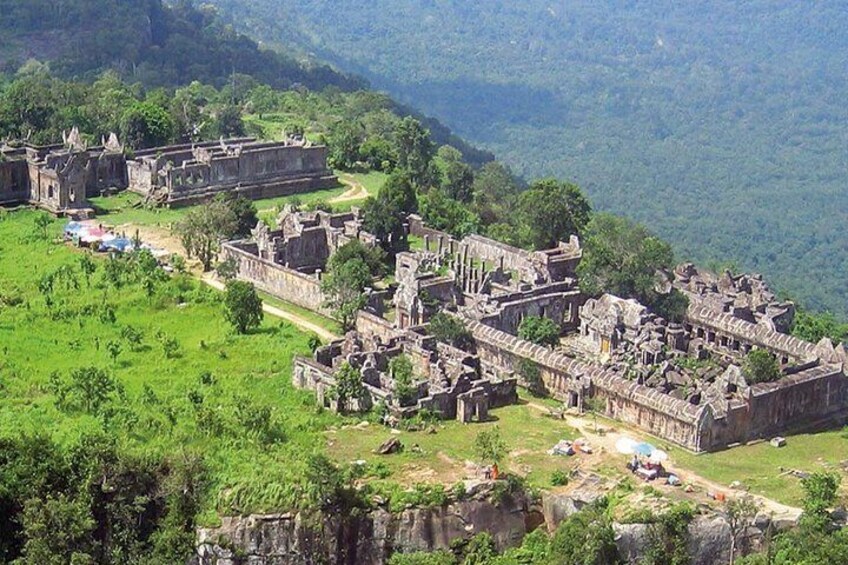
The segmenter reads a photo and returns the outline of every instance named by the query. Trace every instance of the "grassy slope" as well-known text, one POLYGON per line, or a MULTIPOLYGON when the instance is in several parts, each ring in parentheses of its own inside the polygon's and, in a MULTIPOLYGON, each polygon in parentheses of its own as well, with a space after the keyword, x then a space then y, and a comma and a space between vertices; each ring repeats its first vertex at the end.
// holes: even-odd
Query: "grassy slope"
MULTIPOLYGON (((102 426, 100 420, 85 414, 59 412, 46 388, 52 371, 65 375, 72 369, 92 365, 108 369, 126 388, 131 419, 118 419, 107 428, 132 450, 159 455, 195 448, 204 454, 212 472, 214 493, 228 488, 239 501, 235 509, 223 505, 222 510, 274 508, 287 475, 286 466, 321 445, 319 431, 337 419, 329 414, 315 415, 312 394, 293 390, 290 381, 292 355, 308 353, 307 336, 287 324, 269 318, 258 333, 236 337, 223 319, 219 297, 211 290, 190 291, 188 295, 205 297, 203 301, 191 300, 183 308, 158 295, 150 303, 139 288, 126 287, 119 292, 96 288, 101 273, 95 275, 90 289, 83 282, 79 291, 56 292, 73 307, 108 302, 114 305, 118 323, 106 325, 93 316, 71 316, 67 321, 50 319, 36 284, 42 275, 62 265, 75 265, 78 251, 43 241, 22 240, 21 236, 32 232, 33 212, 13 212, 0 222, 0 288, 24 296, 27 306, 0 309, 0 341, 3 353, 0 370, 3 393, 0 403, 0 434, 47 433, 61 442, 102 426), (271 407, 286 436, 286 442, 262 446, 243 429, 235 417, 236 396, 246 398, 251 405, 271 407), (145 350, 133 354, 125 343, 116 365, 104 350, 108 340, 120 341, 119 330, 129 324, 145 332, 145 350), (221 435, 207 435, 186 395, 192 390, 202 393, 205 404, 225 426, 221 435), (153 334, 159 329, 180 341, 181 357, 167 360, 153 334), (140 398, 145 384, 159 397, 159 403, 147 406, 140 398), (209 370, 215 377, 216 385, 202 385, 199 376, 209 370), (176 425, 171 427, 163 415, 168 409, 176 413, 176 425)), ((210 518, 216 502, 211 498, 207 510, 210 518)), ((60 224, 54 223, 50 229, 56 234, 60 224)))

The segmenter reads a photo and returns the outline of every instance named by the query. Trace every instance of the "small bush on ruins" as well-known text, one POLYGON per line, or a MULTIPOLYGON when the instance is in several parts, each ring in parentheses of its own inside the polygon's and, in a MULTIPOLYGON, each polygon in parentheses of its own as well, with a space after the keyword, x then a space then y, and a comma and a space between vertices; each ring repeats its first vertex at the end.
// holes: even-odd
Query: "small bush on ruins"
POLYGON ((754 349, 747 354, 743 362, 742 369, 743 375, 748 383, 752 384, 777 381, 781 376, 781 369, 775 357, 767 351, 762 349, 754 349))
POLYGON ((554 321, 547 317, 533 316, 527 316, 520 322, 518 330, 518 337, 524 340, 540 345, 555 348, 559 343, 560 329, 554 321))
POLYGON ((262 302, 257 293, 253 284, 242 281, 232 280, 227 282, 224 301, 224 310, 226 319, 239 334, 244 334, 251 330, 259 327, 263 319, 264 315, 262 308, 262 302))
POLYGON ((401 355, 391 359, 389 363, 389 372, 394 382, 394 391, 400 406, 409 406, 415 403, 417 399, 417 391, 413 384, 413 367, 411 362, 406 355, 401 355))
POLYGON ((473 346, 473 338, 461 320, 440 311, 430 320, 428 328, 429 334, 439 341, 449 344, 460 349, 468 349, 473 346))

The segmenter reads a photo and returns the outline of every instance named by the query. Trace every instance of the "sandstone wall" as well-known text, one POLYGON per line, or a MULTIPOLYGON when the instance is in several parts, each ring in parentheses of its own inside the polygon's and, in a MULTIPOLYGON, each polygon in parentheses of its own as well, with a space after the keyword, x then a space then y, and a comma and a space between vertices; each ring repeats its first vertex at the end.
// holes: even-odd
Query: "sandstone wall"
POLYGON ((315 277, 300 273, 260 258, 249 250, 250 243, 242 242, 230 242, 222 245, 220 256, 222 261, 232 258, 238 265, 239 278, 252 283, 259 289, 288 302, 327 315, 331 314, 328 309, 324 307, 325 298, 320 288, 320 281, 315 277))
POLYGON ((29 196, 28 166, 26 161, 11 155, 5 158, 0 155, 0 204, 8 204, 25 202, 29 200, 29 196))

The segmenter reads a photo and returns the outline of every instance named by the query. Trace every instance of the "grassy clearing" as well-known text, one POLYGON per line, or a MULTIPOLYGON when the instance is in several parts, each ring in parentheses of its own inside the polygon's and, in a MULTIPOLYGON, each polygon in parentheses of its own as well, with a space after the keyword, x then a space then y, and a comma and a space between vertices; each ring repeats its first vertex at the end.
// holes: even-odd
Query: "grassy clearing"
POLYGON ((725 485, 738 481, 752 492, 786 504, 798 506, 803 499, 803 491, 799 479, 785 471, 794 470, 812 472, 829 470, 838 472, 842 467, 841 463, 848 460, 848 441, 842 431, 828 431, 812 434, 801 434, 788 437, 786 447, 776 449, 766 442, 734 448, 721 452, 697 455, 680 450, 675 452, 674 459, 681 467, 689 469, 706 478, 725 485))
MULTIPOLYGON (((293 481, 305 454, 312 453, 321 442, 321 431, 341 419, 314 408, 314 395, 293 389, 290 381, 292 356, 308 353, 307 334, 274 319, 267 319, 260 329, 247 337, 234 335, 222 316, 220 295, 188 277, 161 282, 149 298, 140 284, 128 283, 117 289, 105 282, 105 259, 95 258, 97 269, 88 285, 77 269, 81 252, 36 237, 35 212, 19 210, 0 219, 0 289, 6 303, 20 301, 16 306, 0 306, 0 387, 0 435, 45 433, 61 444, 71 443, 82 434, 97 431, 111 434, 129 451, 159 458, 186 450, 202 453, 211 472, 211 492, 204 516, 211 522, 217 512, 264 510, 286 507, 293 481), (58 407, 50 375, 68 380, 71 370, 93 365, 108 371, 123 392, 110 393, 106 411, 96 413, 58 407), (55 305, 49 310, 38 287, 43 276, 64 267, 76 270, 77 289, 57 283, 52 294, 55 305), (121 331, 130 326, 143 334, 142 344, 133 351, 121 331), (159 335, 177 341, 177 355, 166 356, 159 335), (109 342, 120 344, 121 350, 115 361, 107 352, 109 342), (113 309, 115 322, 101 315, 104 304, 113 309), (257 427, 246 426, 252 415, 257 427)), ((50 236, 58 235, 62 222, 54 221, 48 228, 50 236)))
POLYGON ((340 462, 347 462, 362 458, 370 462, 383 462, 392 472, 392 479, 408 485, 419 483, 452 483, 465 477, 465 461, 477 461, 474 449, 474 440, 481 430, 497 426, 510 454, 500 468, 525 476, 532 486, 551 488, 550 478, 553 471, 570 469, 579 459, 547 455, 546 451, 561 439, 573 439, 580 436, 578 432, 563 422, 550 419, 523 403, 491 411, 492 422, 464 424, 454 421, 443 421, 435 424, 437 433, 431 434, 426 431, 402 432, 398 436, 405 446, 403 453, 390 456, 377 456, 372 452, 384 441, 392 436, 390 430, 376 424, 363 428, 350 427, 327 433, 328 453, 340 462), (421 453, 414 452, 412 448, 416 444, 420 447, 421 453))

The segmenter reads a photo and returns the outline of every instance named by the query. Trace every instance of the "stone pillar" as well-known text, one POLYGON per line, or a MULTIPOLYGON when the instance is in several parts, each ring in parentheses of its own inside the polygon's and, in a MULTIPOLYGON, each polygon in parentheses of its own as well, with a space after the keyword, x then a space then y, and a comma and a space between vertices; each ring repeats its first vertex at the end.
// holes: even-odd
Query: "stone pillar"
POLYGON ((425 251, 430 251, 430 239, 429 235, 425 234, 423 237, 425 251))

